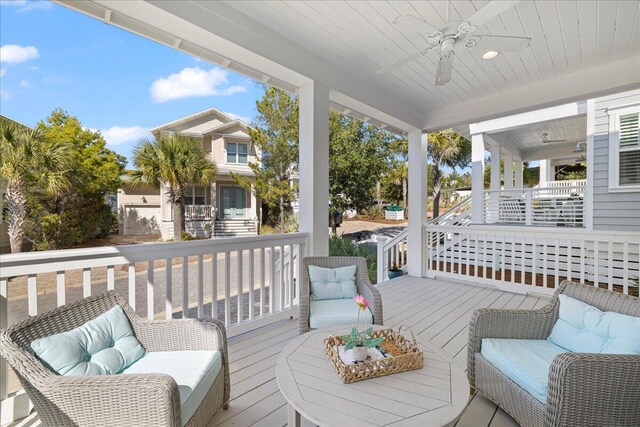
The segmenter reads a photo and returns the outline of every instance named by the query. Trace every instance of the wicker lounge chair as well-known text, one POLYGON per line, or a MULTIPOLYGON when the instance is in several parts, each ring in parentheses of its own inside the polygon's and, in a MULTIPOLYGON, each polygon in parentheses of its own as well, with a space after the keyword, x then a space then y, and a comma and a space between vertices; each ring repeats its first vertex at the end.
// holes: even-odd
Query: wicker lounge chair
POLYGON ((548 380, 548 392, 546 404, 540 402, 487 361, 480 352, 482 338, 501 338, 543 340, 548 337, 559 315, 559 294, 563 294, 591 305, 603 311, 610 311, 640 317, 640 299, 587 285, 565 281, 560 285, 551 301, 545 307, 535 310, 481 309, 475 311, 470 324, 468 351, 468 377, 471 385, 502 408, 524 427, 533 426, 581 426, 640 426, 640 406, 638 402, 640 394, 640 355, 633 355, 567 352, 557 355, 551 364, 548 380))
POLYGON ((364 296, 369 302, 371 311, 373 315, 373 324, 382 325, 383 320, 382 299, 379 291, 370 283, 365 259, 361 257, 305 257, 303 261, 300 286, 299 311, 300 333, 304 333, 310 330, 309 322, 310 308, 310 283, 308 267, 312 265, 325 268, 334 268, 357 265, 356 278, 356 284, 358 293, 364 296))
POLYGON ((101 295, 85 298, 15 324, 0 332, 0 353, 13 368, 34 405, 43 424, 47 426, 181 426, 181 405, 178 387, 174 379, 167 374, 156 374, 61 376, 51 371, 35 356, 30 346, 31 342, 37 339, 73 329, 93 319, 117 305, 122 307, 130 322, 136 337, 148 352, 165 351, 213 350, 221 352, 222 366, 211 387, 186 425, 191 426, 205 426, 219 409, 229 405, 230 387, 225 327, 216 320, 199 320, 193 319, 149 321, 139 316, 113 291, 101 295))

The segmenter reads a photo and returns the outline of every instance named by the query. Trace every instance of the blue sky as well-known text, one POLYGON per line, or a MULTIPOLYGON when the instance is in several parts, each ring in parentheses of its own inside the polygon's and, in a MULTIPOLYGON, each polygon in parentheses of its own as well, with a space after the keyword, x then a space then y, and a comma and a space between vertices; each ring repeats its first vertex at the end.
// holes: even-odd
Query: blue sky
POLYGON ((36 1, 1 1, 0 7, 0 113, 30 126, 45 118, 54 108, 59 107, 78 117, 85 127, 101 130, 111 148, 131 160, 131 149, 140 138, 150 136, 147 129, 189 114, 213 107, 246 120, 251 120, 255 114, 255 101, 262 96, 262 88, 250 79, 230 71, 221 69, 191 56, 109 25, 52 3, 36 1))

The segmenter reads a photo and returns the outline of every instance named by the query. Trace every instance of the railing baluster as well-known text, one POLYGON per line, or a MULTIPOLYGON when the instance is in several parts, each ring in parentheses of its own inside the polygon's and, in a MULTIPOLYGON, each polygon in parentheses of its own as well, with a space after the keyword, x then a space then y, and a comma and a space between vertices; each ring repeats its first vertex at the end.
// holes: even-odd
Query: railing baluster
POLYGON ((187 255, 182 258, 182 284, 182 318, 188 318, 189 316, 189 260, 187 255))
POLYGON ((276 287, 275 283, 276 279, 276 274, 275 269, 276 265, 275 252, 275 248, 271 246, 270 251, 270 264, 269 262, 270 268, 270 274, 269 297, 269 314, 273 314, 275 306, 274 300, 276 296, 276 287))
POLYGON ((487 234, 484 234, 483 237, 482 249, 483 253, 483 267, 482 278, 490 278, 488 274, 487 273, 487 260, 488 256, 487 243, 487 234))
POLYGON ((217 309, 218 295, 218 288, 217 284, 218 280, 218 270, 217 266, 218 262, 218 253, 214 253, 210 256, 212 257, 211 266, 212 293, 211 298, 212 302, 211 303, 211 316, 213 319, 217 319, 217 315, 218 313, 217 309))
POLYGON ((249 320, 253 320, 254 316, 254 278, 255 280, 254 273, 254 261, 255 263, 254 254, 254 250, 252 247, 249 251, 249 262, 248 260, 249 268, 249 297, 248 316, 249 320))
POLYGON ((538 255, 537 246, 537 239, 534 235, 533 237, 532 246, 532 254, 531 283, 532 287, 537 285, 537 259, 538 255))
POLYGON ((155 316, 154 295, 154 262, 154 260, 147 261, 147 316, 149 320, 153 320, 155 316))
POLYGON ((85 298, 91 296, 91 269, 89 268, 84 268, 83 271, 83 297, 85 298))
POLYGON ((294 246, 292 243, 289 247, 290 258, 289 267, 289 272, 290 276, 289 281, 289 307, 292 308, 294 304, 294 288, 295 284, 294 279, 294 272, 295 274, 294 267, 294 246))
POLYGON ((28 313, 31 317, 37 315, 38 309, 38 303, 37 276, 34 274, 28 274, 28 313))
POLYGON ((128 303, 135 312, 136 309, 136 277, 135 264, 131 262, 128 266, 128 303))
POLYGON ((516 236, 514 235, 512 236, 511 245, 511 283, 515 285, 515 275, 516 269, 515 271, 516 247, 516 236))
POLYGON ((204 269, 203 262, 203 255, 198 255, 197 266, 197 309, 198 317, 200 318, 204 317, 204 285, 203 278, 204 274, 203 267, 204 269))
POLYGON ((613 261, 614 263, 613 254, 613 242, 609 239, 608 246, 608 288, 609 290, 613 290, 613 261))
POLYGON ((567 259, 566 263, 567 267, 567 280, 572 280, 573 260, 572 247, 572 239, 570 238, 568 239, 567 250, 567 259))
POLYGON ((623 265, 622 269, 623 291, 624 294, 629 294, 629 288, 628 290, 629 280, 629 264, 628 260, 629 256, 629 244, 626 240, 623 244, 623 265))
POLYGON ((225 284, 224 282, 225 290, 225 298, 224 305, 225 311, 224 315, 225 321, 225 326, 229 327, 231 324, 231 316, 230 309, 231 311, 230 296, 230 280, 231 282, 230 273, 231 262, 230 259, 230 252, 226 251, 225 254, 225 284))
MULTIPOLYGON (((0 278, 0 330, 3 330, 8 327, 8 278, 0 278)), ((0 401, 6 399, 8 395, 8 371, 6 362, 4 358, 0 357, 0 401)))
POLYGON ((496 236, 493 236, 492 241, 492 278, 494 281, 497 280, 498 260, 496 236))
POLYGON ((559 278, 560 264, 559 257, 560 259, 559 246, 559 240, 557 237, 555 240, 555 256, 554 269, 555 273, 554 284, 554 289, 557 289, 559 285, 559 278))
POLYGON ((600 274, 599 270, 599 266, 600 262, 599 261, 600 257, 599 252, 599 242, 596 238, 593 243, 594 243, 593 268, 593 282, 595 287, 599 287, 600 274))
POLYGON ((544 288, 548 288, 548 279, 547 275, 548 271, 548 242, 546 236, 543 240, 543 247, 542 251, 543 257, 543 286, 544 288))
POLYGON ((236 255, 237 259, 237 269, 236 273, 237 275, 237 322, 239 325, 243 320, 243 303, 244 299, 243 292, 243 250, 238 250, 236 255))
POLYGON ((165 315, 166 319, 172 319, 173 315, 173 289, 172 278, 173 280, 172 271, 172 265, 173 259, 168 257, 165 261, 165 315))
POLYGON ((65 274, 65 270, 62 271, 58 271, 56 274, 57 301, 57 307, 62 306, 66 304, 66 291, 65 274))
POLYGON ((581 239, 580 242, 580 282, 583 283, 585 282, 585 266, 586 262, 585 255, 585 244, 586 244, 584 239, 581 239))
POLYGON ((108 265, 107 268, 107 290, 112 291, 110 290, 115 290, 115 270, 113 265, 108 265))
POLYGON ((265 249, 263 246, 260 250, 260 292, 259 299, 260 303, 259 312, 260 317, 264 317, 265 295, 265 282, 266 278, 265 259, 265 249))
POLYGON ((279 273, 279 298, 278 302, 280 311, 284 308, 285 296, 285 273, 284 268, 285 270, 285 265, 284 261, 285 255, 284 250, 286 246, 282 245, 280 246, 279 273))
POLYGON ((522 285, 526 284, 526 238, 527 237, 523 236, 521 242, 521 278, 520 282, 522 285))

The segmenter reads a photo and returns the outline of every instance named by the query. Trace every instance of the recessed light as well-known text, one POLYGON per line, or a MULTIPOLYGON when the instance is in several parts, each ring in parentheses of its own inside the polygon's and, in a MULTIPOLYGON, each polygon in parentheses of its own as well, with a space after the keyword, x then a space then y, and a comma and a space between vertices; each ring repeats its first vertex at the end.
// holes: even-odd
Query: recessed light
POLYGON ((486 52, 482 55, 482 59, 486 60, 490 60, 493 59, 498 56, 499 53, 500 52, 491 50, 486 52))

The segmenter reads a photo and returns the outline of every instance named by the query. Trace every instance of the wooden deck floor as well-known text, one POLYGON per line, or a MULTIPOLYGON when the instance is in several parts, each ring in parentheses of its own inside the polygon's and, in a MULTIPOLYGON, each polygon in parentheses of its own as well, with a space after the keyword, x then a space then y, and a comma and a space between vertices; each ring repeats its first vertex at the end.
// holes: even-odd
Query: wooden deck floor
MULTIPOLYGON (((471 315, 475 309, 485 307, 530 309, 544 306, 548 299, 543 296, 523 295, 504 292, 492 287, 476 286, 453 281, 411 278, 407 276, 378 285, 383 297, 385 326, 396 327, 402 325, 408 326, 416 333, 438 345, 451 355, 462 367, 466 366, 467 327, 471 315)), ((296 319, 284 321, 228 340, 231 377, 231 399, 230 408, 217 414, 210 426, 257 426, 280 427, 287 425, 287 412, 286 403, 278 388, 275 377, 275 364, 281 350, 288 341, 298 335, 298 323, 296 319)), ((473 396, 467 408, 455 425, 459 427, 500 427, 517 425, 508 415, 482 396, 473 396)), ((33 416, 16 425, 30 426, 38 424, 33 416)), ((303 426, 312 425, 303 418, 303 426)))

